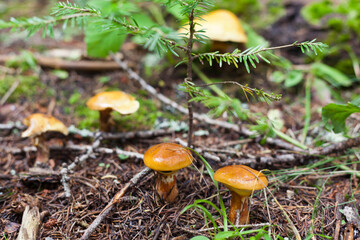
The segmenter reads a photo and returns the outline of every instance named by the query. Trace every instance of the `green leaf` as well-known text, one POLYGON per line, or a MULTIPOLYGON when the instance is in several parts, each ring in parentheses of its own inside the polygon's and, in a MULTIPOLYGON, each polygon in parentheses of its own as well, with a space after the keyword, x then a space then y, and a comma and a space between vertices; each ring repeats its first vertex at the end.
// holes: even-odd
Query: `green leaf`
POLYGON ((271 76, 271 80, 276 83, 280 83, 284 81, 286 77, 284 73, 280 71, 274 71, 271 76))
POLYGON ((320 21, 322 17, 328 14, 333 12, 332 5, 331 1, 325 0, 321 1, 312 3, 302 8, 301 13, 304 18, 309 22, 313 24, 320 24, 320 21))
POLYGON ((303 79, 303 74, 302 72, 297 70, 292 70, 294 71, 290 71, 290 72, 285 79, 284 86, 288 88, 291 87, 293 87, 300 83, 303 79))
POLYGON ((191 240, 210 240, 210 239, 204 236, 196 236, 190 239, 191 240))
POLYGON ((317 62, 319 63, 313 63, 311 69, 314 75, 327 81, 331 84, 336 87, 342 86, 343 87, 347 87, 351 85, 352 81, 344 74, 338 70, 325 64, 317 62))
POLYGON ((82 97, 80 93, 78 92, 74 92, 76 93, 73 93, 70 97, 68 101, 69 104, 72 105, 78 102, 81 98, 82 97))
POLYGON ((346 105, 337 104, 331 103, 322 108, 322 119, 327 129, 332 130, 336 133, 344 132, 345 128, 345 122, 348 117, 352 114, 357 112, 360 113, 360 105, 355 105, 351 103, 349 103, 346 105), (331 124, 328 122, 331 121, 331 124))
POLYGON ((239 233, 235 231, 223 231, 225 232, 220 232, 214 236, 214 240, 221 240, 226 239, 232 237, 239 236, 239 233))
POLYGON ((101 25, 96 22, 97 21, 93 21, 88 23, 85 34, 85 40, 87 47, 87 52, 89 56, 96 57, 106 57, 111 52, 115 52, 119 50, 124 41, 126 37, 126 33, 120 27, 119 30, 109 31, 101 31, 101 25))

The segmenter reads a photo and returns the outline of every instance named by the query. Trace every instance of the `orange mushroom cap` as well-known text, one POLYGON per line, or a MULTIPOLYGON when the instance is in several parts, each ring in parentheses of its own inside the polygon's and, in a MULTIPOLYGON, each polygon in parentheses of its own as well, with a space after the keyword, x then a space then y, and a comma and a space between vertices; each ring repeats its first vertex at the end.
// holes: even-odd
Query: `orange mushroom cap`
POLYGON ((145 152, 144 157, 144 164, 148 167, 156 171, 176 171, 180 169, 184 168, 188 166, 192 163, 193 158, 190 151, 178 144, 172 143, 161 143, 151 147, 145 152))
POLYGON ((69 134, 68 133, 68 130, 66 126, 59 120, 51 116, 45 115, 40 113, 36 113, 29 116, 23 120, 23 124, 29 127, 28 128, 28 129, 22 133, 22 137, 27 137, 36 136, 41 134, 45 132, 52 131, 60 132, 65 135, 69 134))
POLYGON ((222 183, 227 186, 230 190, 234 191, 243 196, 250 195, 254 190, 258 190, 262 189, 268 185, 268 180, 264 174, 249 167, 244 165, 234 165, 232 166, 227 166, 217 170, 214 175, 215 180, 222 183))
MULTIPOLYGON (((203 34, 209 37, 209 39, 217 41, 221 41, 225 42, 228 41, 242 43, 246 43, 248 39, 240 22, 236 15, 230 11, 222 9, 220 9, 208 13, 208 14, 201 16, 202 19, 196 21, 197 25, 195 27, 196 32, 200 30, 206 31, 203 34)), ((188 31, 188 26, 186 26, 178 31, 181 33, 184 33, 188 31)))
POLYGON ((90 109, 95 110, 100 110, 98 111, 104 110, 108 108, 110 108, 122 114, 129 114, 133 113, 137 111, 139 107, 139 102, 132 96, 121 91, 108 91, 110 92, 105 92, 99 93, 94 96, 88 100, 86 104, 90 109))

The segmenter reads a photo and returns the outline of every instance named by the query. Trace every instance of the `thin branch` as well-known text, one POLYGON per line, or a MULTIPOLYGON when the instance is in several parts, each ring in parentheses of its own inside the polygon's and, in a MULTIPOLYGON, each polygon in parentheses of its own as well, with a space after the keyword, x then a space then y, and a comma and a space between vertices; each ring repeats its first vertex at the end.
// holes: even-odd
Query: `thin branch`
POLYGON ((194 85, 194 87, 205 87, 214 85, 225 84, 233 84, 238 86, 244 90, 251 93, 254 92, 259 96, 265 98, 267 98, 274 101, 280 101, 282 97, 282 95, 280 94, 270 94, 265 92, 261 89, 253 88, 246 85, 243 85, 237 82, 233 81, 224 81, 222 82, 217 82, 206 84, 194 85))
POLYGON ((301 47, 306 45, 319 47, 326 47, 326 45, 322 43, 314 42, 305 42, 299 43, 295 42, 295 43, 278 46, 265 48, 265 47, 255 51, 243 51, 245 52, 234 51, 234 53, 227 53, 221 54, 217 52, 209 53, 195 54, 193 55, 193 59, 195 59, 204 56, 224 57, 235 57, 233 58, 247 57, 252 55, 256 55, 262 52, 266 52, 274 50, 283 49, 293 47, 301 47))
POLYGON ((124 195, 127 190, 140 182, 140 180, 144 179, 145 176, 151 172, 151 169, 150 169, 146 167, 142 171, 137 174, 126 184, 124 186, 119 192, 117 192, 113 198, 92 223, 86 230, 81 238, 81 240, 85 240, 89 238, 91 234, 100 224, 110 212, 117 203, 121 201, 121 199, 124 195))

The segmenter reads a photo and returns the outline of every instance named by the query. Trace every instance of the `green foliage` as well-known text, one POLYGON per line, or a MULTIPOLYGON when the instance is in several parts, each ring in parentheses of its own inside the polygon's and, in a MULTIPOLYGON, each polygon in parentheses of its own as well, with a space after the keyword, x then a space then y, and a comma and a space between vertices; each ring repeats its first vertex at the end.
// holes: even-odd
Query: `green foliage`
POLYGON ((328 130, 332 130, 336 133, 344 132, 345 128, 345 122, 346 120, 351 114, 356 113, 360 113, 360 104, 358 103, 347 103, 347 105, 337 104, 331 103, 322 108, 322 119, 325 124, 325 125, 328 130))
POLYGON ((19 72, 25 72, 29 70, 31 70, 34 72, 38 72, 39 70, 37 63, 31 52, 27 51, 21 51, 20 55, 16 56, 17 57, 12 58, 6 62, 6 66, 13 68, 17 68, 21 71, 19 72))
POLYGON ((0 96, 4 96, 13 85, 18 85, 7 101, 10 102, 15 102, 21 99, 23 100, 31 98, 41 91, 46 86, 40 81, 38 76, 39 68, 36 63, 36 61, 31 53, 27 51, 22 51, 17 57, 13 58, 6 62, 6 66, 12 68, 16 68, 18 74, 14 75, 4 75, 4 78, 0 80, 0 96))
POLYGON ((254 25, 261 28, 265 28, 267 27, 284 13, 283 0, 269 0, 265 2, 257 0, 244 0, 240 1, 226 0, 216 0, 214 4, 216 8, 221 8, 230 10, 240 16, 243 23, 246 22, 250 22, 254 25), (258 16, 261 15, 261 18, 258 16))
POLYGON ((322 0, 324 1, 310 3, 302 9, 302 14, 304 18, 308 21, 313 24, 320 24, 322 20, 326 24, 337 32, 346 31, 349 29, 357 33, 358 37, 360 34, 360 5, 358 0, 345 0, 338 3, 328 0, 322 0))
POLYGON ((29 100, 40 92, 45 88, 44 84, 42 84, 39 80, 38 76, 32 75, 21 75, 17 76, 6 76, 4 79, 0 80, 0 96, 4 96, 11 87, 16 81, 19 81, 19 84, 15 90, 11 95, 8 100, 8 102, 17 102, 21 99, 23 100, 27 99, 29 100))
POLYGON ((316 39, 311 40, 313 41, 308 41, 300 43, 295 42, 295 43, 278 47, 269 48, 265 48, 264 45, 249 48, 244 51, 240 51, 239 49, 235 49, 232 53, 228 53, 220 54, 217 50, 217 52, 198 54, 199 55, 194 54, 194 58, 199 58, 200 61, 207 60, 210 66, 216 61, 221 68, 224 62, 229 65, 233 63, 235 67, 238 67, 238 63, 243 63, 248 73, 250 73, 250 66, 256 69, 256 65, 260 62, 259 58, 268 63, 271 62, 261 54, 265 51, 268 55, 275 56, 271 52, 271 50, 282 48, 293 47, 300 47, 303 53, 308 52, 314 52, 316 55, 318 51, 323 52, 328 46, 320 42, 316 42, 315 43, 316 39))
POLYGON ((275 71, 273 72, 271 77, 273 81, 277 83, 281 83, 284 82, 284 86, 288 88, 293 87, 297 85, 302 82, 304 75, 305 74, 301 71, 297 70, 289 70, 291 71, 286 71, 285 73, 281 71, 275 71))
POLYGON ((317 77, 325 80, 331 84, 335 87, 349 87, 352 83, 352 81, 344 74, 338 70, 328 65, 323 64, 323 63, 318 62, 311 65, 311 72, 317 77))
POLYGON ((109 52, 117 52, 127 37, 122 28, 116 29, 118 30, 99 31, 101 28, 101 22, 96 21, 89 21, 85 33, 85 40, 87 48, 87 52, 89 56, 95 57, 99 57, 99 58, 108 56, 109 52))

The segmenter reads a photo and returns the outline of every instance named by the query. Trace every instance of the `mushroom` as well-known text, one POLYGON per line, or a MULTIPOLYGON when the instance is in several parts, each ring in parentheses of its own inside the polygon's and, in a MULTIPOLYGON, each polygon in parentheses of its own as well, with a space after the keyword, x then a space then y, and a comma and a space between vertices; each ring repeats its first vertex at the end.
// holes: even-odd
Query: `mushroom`
POLYGON ((179 170, 188 166, 192 163, 193 159, 191 152, 182 146, 178 144, 172 143, 161 143, 151 147, 145 152, 144 157, 144 164, 151 169, 155 170, 157 173, 156 186, 156 190, 161 200, 169 202, 174 202, 178 194, 178 190, 176 182, 176 172, 179 170))
POLYGON ((133 113, 137 111, 139 107, 139 102, 135 98, 128 94, 121 91, 111 91, 107 92, 102 92, 97 94, 88 100, 86 104, 90 109, 94 110, 98 110, 100 113, 100 130, 106 132, 110 131, 110 125, 109 121, 111 112, 114 110, 124 115, 133 113))
POLYGON ((216 171, 214 175, 214 179, 224 184, 230 191, 232 195, 231 205, 229 215, 229 219, 232 223, 241 225, 248 224, 249 220, 249 212, 250 206, 249 197, 253 192, 255 190, 259 190, 264 188, 268 185, 268 181, 265 175, 262 173, 244 165, 233 165, 224 167, 216 171), (237 218, 239 220, 237 223, 237 218))
MULTIPOLYGON (((218 42, 228 42, 243 43, 247 43, 247 37, 241 24, 241 23, 236 15, 230 11, 223 9, 217 9, 219 10, 212 11, 200 17, 202 18, 197 20, 196 21, 195 31, 203 30, 204 32, 202 34, 206 35, 210 40, 214 41, 214 45, 222 45, 218 42)), ((178 33, 184 33, 188 32, 188 26, 180 29, 178 33)))
POLYGON ((21 137, 28 137, 32 138, 33 142, 37 149, 37 155, 35 165, 43 165, 48 163, 49 155, 49 147, 45 141, 45 133, 50 131, 54 131, 59 132, 65 135, 69 134, 66 126, 62 122, 55 118, 51 116, 45 115, 40 113, 36 113, 29 116, 22 121, 24 125, 28 126, 27 130, 22 133, 21 137))

